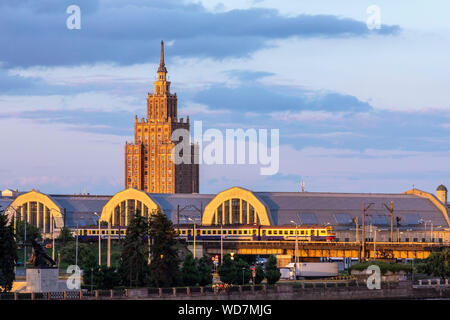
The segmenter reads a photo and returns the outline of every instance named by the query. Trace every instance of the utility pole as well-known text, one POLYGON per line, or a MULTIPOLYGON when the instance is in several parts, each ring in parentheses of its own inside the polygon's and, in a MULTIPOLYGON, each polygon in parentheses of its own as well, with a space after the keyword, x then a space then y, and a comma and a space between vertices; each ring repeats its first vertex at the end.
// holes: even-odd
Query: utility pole
POLYGON ((365 259, 365 204, 363 200, 363 206, 362 223, 362 242, 361 240, 362 246, 362 260, 364 263, 365 259))
POLYGON ((180 217, 180 207, 181 206, 177 205, 177 217, 178 233, 179 233, 180 217))
POLYGON ((220 264, 222 265, 223 261, 223 226, 221 223, 221 260, 220 264))
POLYGON ((148 265, 150 265, 151 261, 151 253, 150 249, 151 245, 150 232, 151 232, 150 227, 150 213, 148 216, 148 235, 147 239, 148 249, 148 265))
POLYGON ((55 243, 54 230, 54 226, 55 220, 54 222, 54 218, 52 215, 52 223, 51 221, 52 225, 52 259, 55 260, 55 243))
POLYGON ((195 261, 196 255, 196 224, 194 220, 194 245, 193 243, 194 247, 194 254, 193 256, 195 261))
POLYGON ((77 223, 76 239, 76 252, 75 261, 75 265, 78 266, 78 238, 79 228, 77 223))
POLYGON ((397 242, 400 242, 399 229, 401 218, 397 216, 396 218, 397 226, 397 242))
POLYGON ((375 203, 369 203, 366 208, 365 203, 363 200, 363 205, 362 210, 363 208, 362 221, 362 260, 365 261, 365 221, 366 211, 375 203))
POLYGON ((375 225, 374 227, 374 248, 373 257, 375 261, 376 259, 376 238, 377 232, 376 234, 377 230, 375 225))
POLYGON ((391 220, 390 225, 391 229, 390 230, 390 242, 394 242, 393 235, 393 231, 394 217, 394 213, 393 202, 392 200, 389 208, 385 203, 384 205, 385 207, 390 213, 391 220))
POLYGON ((100 217, 98 217, 98 256, 99 258, 98 263, 100 267, 101 265, 101 224, 100 217))
POLYGON ((298 257, 298 224, 291 220, 290 222, 294 224, 295 224, 296 228, 295 247, 295 279, 297 279, 297 275, 298 257))
MULTIPOLYGON (((24 249, 24 267, 26 270, 26 235, 27 219, 29 217, 25 216, 24 215, 24 239, 23 243, 24 249)), ((27 205, 27 209, 28 211, 28 207, 27 205)), ((23 214, 25 215, 25 213, 23 214)))
POLYGON ((111 216, 108 222, 108 240, 107 257, 107 267, 109 268, 111 265, 111 218, 112 220, 111 216))

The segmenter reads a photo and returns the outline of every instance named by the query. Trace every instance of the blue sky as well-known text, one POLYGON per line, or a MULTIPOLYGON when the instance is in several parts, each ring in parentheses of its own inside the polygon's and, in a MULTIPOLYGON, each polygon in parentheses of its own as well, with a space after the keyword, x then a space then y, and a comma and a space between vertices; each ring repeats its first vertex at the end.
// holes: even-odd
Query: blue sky
POLYGON ((260 176, 258 165, 201 166, 200 187, 202 193, 212 193, 237 185, 260 191, 298 191, 303 177, 307 191, 351 192, 402 192, 414 186, 432 192, 441 183, 449 183, 450 102, 448 96, 450 85, 450 33, 449 4, 445 1, 280 1, 276 0, 248 1, 135 0, 5 1, 0 2, 0 130, 3 155, 0 168, 0 188, 38 189, 49 193, 74 193, 85 189, 90 193, 111 194, 123 188, 124 142, 132 140, 134 116, 145 117, 147 92, 152 92, 159 56, 160 39, 166 42, 166 64, 173 91, 178 95, 179 114, 203 121, 204 128, 280 128, 280 171, 274 176, 260 176), (81 30, 66 29, 66 7, 76 3, 81 9, 81 30), (370 4, 380 8, 381 29, 368 30, 366 23, 370 4))

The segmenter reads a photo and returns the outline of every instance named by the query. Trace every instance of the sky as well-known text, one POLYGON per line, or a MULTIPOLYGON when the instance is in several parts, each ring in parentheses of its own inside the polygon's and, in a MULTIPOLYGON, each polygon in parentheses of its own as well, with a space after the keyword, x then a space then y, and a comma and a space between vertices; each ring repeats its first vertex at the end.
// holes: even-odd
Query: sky
POLYGON ((279 171, 273 175, 260 175, 260 165, 200 165, 200 193, 215 193, 237 185, 256 191, 299 191, 302 178, 307 192, 337 192, 400 193, 415 187, 432 193, 440 183, 450 184, 450 101, 448 93, 450 88, 450 25, 448 1, 410 1, 320 0, 316 1, 280 0, 130 0, 59 0, 25 1, 1 0, 0 5, 0 131, 2 156, 0 162, 0 188, 37 189, 46 193, 69 193, 113 194, 124 189, 124 143, 133 140, 134 116, 146 117, 146 94, 152 92, 159 60, 161 39, 165 41, 165 60, 172 91, 177 93, 179 114, 203 123, 204 129, 279 129, 279 171), (80 7, 80 29, 68 29, 66 22, 71 14, 66 11, 71 4, 80 7), (379 28, 369 28, 367 22, 374 21, 373 5, 377 9, 379 28))

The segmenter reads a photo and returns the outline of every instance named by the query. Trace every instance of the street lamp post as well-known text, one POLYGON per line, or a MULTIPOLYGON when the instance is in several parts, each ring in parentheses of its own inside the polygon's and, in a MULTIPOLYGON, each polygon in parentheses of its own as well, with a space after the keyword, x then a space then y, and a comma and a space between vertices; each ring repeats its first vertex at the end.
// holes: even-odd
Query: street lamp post
POLYGON ((78 266, 78 239, 79 227, 77 223, 76 241, 76 252, 75 261, 75 265, 78 266))
POLYGON ((24 250, 24 267, 26 270, 26 232, 27 222, 26 220, 28 219, 24 219, 24 238, 23 242, 24 250))
POLYGON ((375 225, 374 227, 374 250, 373 255, 375 261, 376 259, 376 240, 377 230, 375 225))
POLYGON ((107 267, 109 268, 111 265, 111 218, 109 218, 108 223, 108 234, 107 251, 107 267))
MULTIPOLYGON (((188 205, 180 209, 178 205, 177 208, 177 220, 179 223, 179 217, 181 212, 186 209, 194 209, 200 213, 200 219, 202 219, 203 211, 203 206, 201 201, 200 205, 200 209, 198 208, 194 205, 188 205)), ((194 220, 190 217, 187 219, 194 222, 194 253, 193 255, 195 260, 196 255, 195 251, 196 247, 196 224, 194 220)))
POLYGON ((93 268, 91 268, 91 292, 93 292, 93 268))
POLYGON ((223 226, 221 223, 221 259, 220 263, 222 266, 223 260, 223 226))
POLYGON ((54 229, 54 225, 55 223, 53 215, 51 221, 52 225, 52 229, 51 227, 52 231, 52 259, 55 260, 55 244, 54 229))
POLYGON ((297 279, 297 274, 298 256, 298 224, 291 220, 290 222, 294 224, 295 224, 296 228, 295 247, 295 279, 297 279))
POLYGON ((430 222, 431 223, 430 236, 430 242, 434 242, 433 229, 433 224, 434 223, 430 222))
POLYGON ((100 217, 97 212, 94 212, 93 214, 98 217, 98 265, 101 266, 101 224, 100 217))
POLYGON ((193 232, 194 232, 194 236, 193 241, 194 239, 193 246, 194 246, 193 249, 194 253, 193 254, 194 260, 196 257, 196 224, 195 220, 190 217, 188 217, 188 220, 192 221, 194 223, 194 227, 193 232))
POLYGON ((243 267, 242 270, 242 281, 243 279, 242 285, 244 285, 244 275, 245 267, 243 267))

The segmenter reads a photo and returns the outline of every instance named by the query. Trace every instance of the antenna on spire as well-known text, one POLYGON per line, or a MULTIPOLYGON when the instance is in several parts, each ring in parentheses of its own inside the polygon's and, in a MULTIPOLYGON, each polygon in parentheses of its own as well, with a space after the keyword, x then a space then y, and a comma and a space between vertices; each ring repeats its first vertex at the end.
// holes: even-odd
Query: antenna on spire
POLYGON ((164 43, 162 39, 161 42, 161 52, 160 61, 160 65, 158 69, 158 72, 163 72, 167 73, 167 69, 165 68, 164 55, 164 43))

